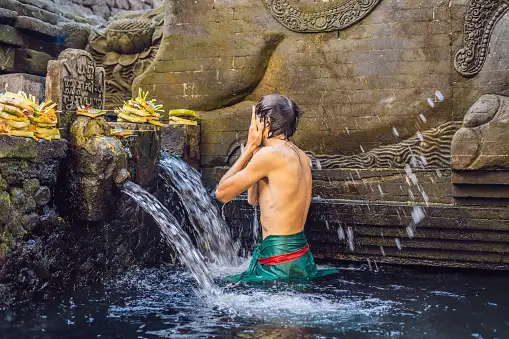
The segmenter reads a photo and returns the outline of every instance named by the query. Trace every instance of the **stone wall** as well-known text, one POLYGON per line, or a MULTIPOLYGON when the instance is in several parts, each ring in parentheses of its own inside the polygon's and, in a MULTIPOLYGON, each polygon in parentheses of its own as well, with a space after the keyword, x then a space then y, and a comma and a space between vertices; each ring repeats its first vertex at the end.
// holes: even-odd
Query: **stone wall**
POLYGON ((30 139, 14 137, 0 136, 0 258, 13 245, 24 236, 32 232, 44 232, 45 227, 50 229, 58 223, 57 215, 53 207, 53 193, 58 175, 60 163, 67 153, 67 142, 63 140, 49 142, 45 141, 37 142, 30 139))
MULTIPOLYGON (((322 156, 333 157, 342 163, 345 156, 362 156, 371 150, 400 144, 422 132, 429 131, 449 123, 458 127, 467 108, 482 94, 506 91, 509 72, 507 58, 503 57, 509 14, 503 16, 493 30, 490 52, 480 73, 474 77, 464 77, 454 67, 455 54, 464 46, 465 15, 472 3, 468 0, 444 1, 422 1, 418 0, 382 1, 360 21, 349 27, 332 32, 302 33, 289 30, 273 16, 263 1, 208 1, 196 2, 167 2, 165 34, 154 63, 148 70, 134 81, 133 90, 140 86, 150 91, 169 108, 191 108, 201 111, 202 125, 202 165, 207 168, 225 165, 235 159, 241 144, 245 142, 251 106, 265 94, 276 92, 290 96, 304 109, 304 115, 294 139, 298 145, 318 158, 322 156)), ((333 1, 326 4, 301 1, 295 4, 299 9, 315 11, 341 5, 345 1, 333 1)), ((444 135, 436 135, 430 142, 453 138, 454 130, 446 129, 444 135)), ((449 152, 446 146, 437 148, 433 156, 442 156, 449 152)), ((402 159, 395 167, 403 168, 406 163, 402 159)), ((363 168, 389 168, 385 166, 372 165, 363 168)), ((450 168, 450 160, 443 162, 443 168, 450 168)), ((488 21, 481 19, 483 25, 488 25, 488 21)))

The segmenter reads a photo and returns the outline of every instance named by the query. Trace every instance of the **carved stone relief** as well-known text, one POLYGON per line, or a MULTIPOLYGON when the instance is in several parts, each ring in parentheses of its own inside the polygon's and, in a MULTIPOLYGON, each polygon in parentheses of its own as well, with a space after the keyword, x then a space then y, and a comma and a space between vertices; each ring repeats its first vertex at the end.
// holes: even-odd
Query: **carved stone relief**
POLYGON ((498 21, 509 9, 509 0, 470 0, 469 7, 465 16, 464 32, 463 37, 463 46, 457 53, 454 60, 455 69, 466 77, 471 77, 476 75, 481 71, 489 51, 489 45, 492 32, 495 25, 498 21))
POLYGON ((316 155, 311 152, 307 152, 313 162, 319 161, 322 169, 332 169, 351 168, 355 169, 384 168, 402 168, 407 164, 412 164, 417 166, 421 165, 426 168, 441 168, 450 167, 451 163, 450 154, 451 141, 455 133, 461 126, 461 122, 457 121, 451 121, 443 124, 435 128, 422 132, 422 138, 416 136, 408 139, 400 143, 378 147, 367 152, 353 155, 316 155))
POLYGON ((61 53, 58 60, 49 62, 48 67, 48 72, 46 80, 46 99, 50 99, 56 104, 60 111, 59 118, 59 124, 62 129, 63 135, 67 135, 67 128, 75 116, 75 112, 78 106, 89 106, 101 109, 104 107, 105 97, 105 70, 101 67, 97 67, 96 63, 90 54, 83 50, 67 49, 61 53))
POLYGON ((161 41, 164 21, 163 6, 156 10, 149 11, 142 15, 134 16, 130 14, 122 15, 110 23, 105 32, 91 32, 87 49, 92 55, 96 62, 104 67, 106 72, 106 109, 114 109, 132 96, 132 84, 135 78, 143 73, 150 66, 156 55, 161 41))
POLYGON ((297 5, 299 0, 291 2, 288 0, 264 0, 265 3, 271 14, 285 27, 293 31, 303 33, 336 31, 346 28, 356 23, 366 17, 382 0, 339 0, 332 4, 326 5, 321 5, 328 7, 313 11, 307 10, 297 5))

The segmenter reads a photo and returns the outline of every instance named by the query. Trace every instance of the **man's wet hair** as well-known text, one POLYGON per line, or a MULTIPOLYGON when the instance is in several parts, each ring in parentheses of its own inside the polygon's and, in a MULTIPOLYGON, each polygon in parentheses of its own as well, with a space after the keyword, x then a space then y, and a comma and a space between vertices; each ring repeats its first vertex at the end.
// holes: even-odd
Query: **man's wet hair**
POLYGON ((298 105, 290 99, 280 94, 272 94, 263 97, 256 106, 255 113, 264 123, 268 120, 270 123, 270 127, 268 137, 270 138, 275 136, 284 135, 287 140, 294 134, 297 128, 299 120, 302 114, 302 112, 298 105))

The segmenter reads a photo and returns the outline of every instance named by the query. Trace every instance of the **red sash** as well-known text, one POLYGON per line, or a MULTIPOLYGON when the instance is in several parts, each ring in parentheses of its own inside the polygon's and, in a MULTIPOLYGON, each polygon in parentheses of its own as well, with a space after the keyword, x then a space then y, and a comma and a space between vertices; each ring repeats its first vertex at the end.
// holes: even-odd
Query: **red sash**
POLYGON ((258 262, 263 265, 277 265, 287 263, 295 260, 303 256, 308 252, 310 247, 307 243, 306 246, 296 251, 290 253, 264 258, 258 258, 258 262))

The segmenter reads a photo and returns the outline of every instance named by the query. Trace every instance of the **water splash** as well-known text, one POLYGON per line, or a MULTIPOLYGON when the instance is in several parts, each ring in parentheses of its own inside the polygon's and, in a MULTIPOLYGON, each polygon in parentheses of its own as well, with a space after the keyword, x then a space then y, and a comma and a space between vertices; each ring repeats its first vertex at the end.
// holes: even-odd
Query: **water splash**
POLYGON ((168 245, 175 249, 181 261, 187 268, 203 290, 209 293, 217 290, 210 276, 210 272, 204 262, 204 258, 194 245, 189 237, 181 228, 178 222, 175 218, 162 204, 159 200, 138 185, 130 181, 126 181, 121 191, 129 196, 146 212, 152 216, 160 228, 161 234, 168 245))
POLYGON ((159 165, 162 170, 162 176, 166 183, 178 194, 187 213, 190 221, 195 231, 197 240, 200 246, 204 249, 204 253, 213 260, 223 264, 231 264, 237 261, 237 256, 238 248, 234 244, 228 226, 220 214, 216 205, 207 191, 202 184, 199 172, 181 160, 162 152, 159 165))

